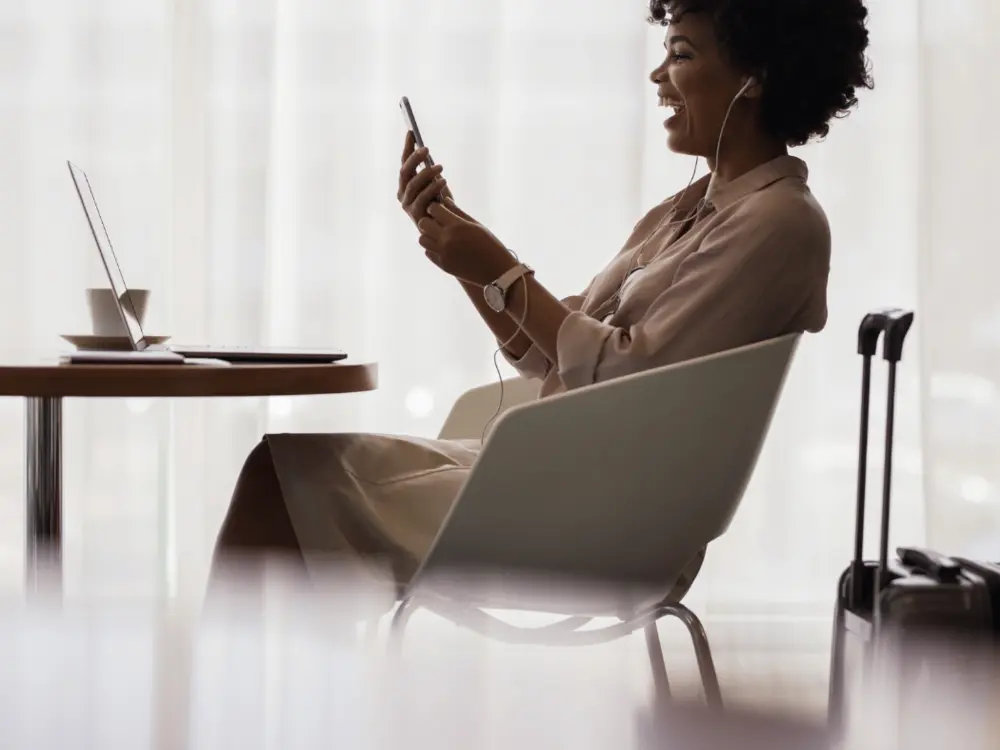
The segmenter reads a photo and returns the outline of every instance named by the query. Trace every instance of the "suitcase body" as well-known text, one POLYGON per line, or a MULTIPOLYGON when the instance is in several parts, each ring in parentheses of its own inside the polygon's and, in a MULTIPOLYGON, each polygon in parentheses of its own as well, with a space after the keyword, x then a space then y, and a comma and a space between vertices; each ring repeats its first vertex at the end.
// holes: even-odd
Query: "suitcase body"
POLYGON ((920 663, 922 651, 931 639, 956 638, 966 645, 975 643, 994 645, 1000 624, 1000 566, 941 555, 929 549, 899 548, 891 559, 888 552, 896 367, 901 360, 905 338, 913 320, 913 312, 895 309, 878 311, 866 316, 859 330, 858 350, 863 359, 861 426, 854 559, 839 579, 835 612, 829 698, 829 721, 832 729, 841 736, 845 730, 846 718, 848 653, 853 650, 859 652, 860 677, 864 681, 875 675, 876 669, 891 663, 893 670, 902 670, 889 679, 898 684, 906 684, 905 670, 920 663), (863 560, 868 431, 872 363, 880 336, 884 338, 883 352, 889 371, 879 558, 875 561, 863 560))

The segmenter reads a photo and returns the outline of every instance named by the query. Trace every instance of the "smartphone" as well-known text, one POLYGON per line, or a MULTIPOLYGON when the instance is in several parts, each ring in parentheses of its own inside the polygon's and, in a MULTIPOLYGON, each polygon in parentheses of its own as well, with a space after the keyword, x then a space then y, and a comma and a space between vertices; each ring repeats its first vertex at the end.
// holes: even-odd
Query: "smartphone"
MULTIPOLYGON (((404 96, 400 102, 400 106, 404 119, 409 130, 413 133, 415 142, 417 148, 425 148, 424 142, 415 118, 408 98, 404 96)), ((429 153, 424 162, 426 168, 434 166, 434 162, 429 153)))

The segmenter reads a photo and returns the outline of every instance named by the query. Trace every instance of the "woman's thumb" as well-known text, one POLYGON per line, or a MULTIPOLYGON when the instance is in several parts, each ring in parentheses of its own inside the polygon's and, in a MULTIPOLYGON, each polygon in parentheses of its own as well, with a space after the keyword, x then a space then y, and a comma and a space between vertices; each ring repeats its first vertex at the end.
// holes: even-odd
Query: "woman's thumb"
POLYGON ((443 202, 444 207, 452 213, 466 220, 472 220, 470 216, 457 206, 452 198, 446 198, 443 202))

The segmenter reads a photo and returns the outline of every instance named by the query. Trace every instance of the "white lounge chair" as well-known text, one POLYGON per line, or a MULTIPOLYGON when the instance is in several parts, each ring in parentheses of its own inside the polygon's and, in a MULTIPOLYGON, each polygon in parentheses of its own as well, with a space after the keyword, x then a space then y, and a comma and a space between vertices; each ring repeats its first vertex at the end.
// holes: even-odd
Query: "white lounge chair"
MULTIPOLYGON (((404 593, 392 620, 392 635, 398 645, 412 611, 422 606, 466 628, 506 642, 554 645, 585 645, 610 641, 644 628, 658 696, 669 696, 669 683, 657 629, 657 620, 673 615, 685 625, 692 638, 707 703, 721 707, 721 693, 707 637, 699 618, 679 601, 664 595, 693 556, 726 531, 738 507, 761 450, 800 336, 793 335, 611 381, 536 402, 537 384, 515 379, 504 384, 506 406, 427 558, 404 593), (550 592, 526 600, 525 576, 607 584, 614 597, 600 602, 562 602, 550 592), (518 628, 486 612, 486 608, 544 611, 568 616, 546 627, 518 628), (601 629, 580 629, 595 617, 614 616, 619 621, 601 629), (470 588, 464 575, 472 570, 485 585, 470 588)), ((496 409, 499 391, 495 384, 467 392, 456 403, 440 434, 447 438, 478 437, 496 409)))

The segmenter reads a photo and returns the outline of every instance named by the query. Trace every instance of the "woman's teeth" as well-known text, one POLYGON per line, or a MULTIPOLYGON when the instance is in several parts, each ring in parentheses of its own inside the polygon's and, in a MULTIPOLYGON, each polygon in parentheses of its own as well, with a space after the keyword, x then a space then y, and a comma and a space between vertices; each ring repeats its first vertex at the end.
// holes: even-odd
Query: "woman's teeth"
POLYGON ((672 109, 676 115, 684 109, 684 105, 681 103, 661 97, 659 101, 659 106, 672 109))

